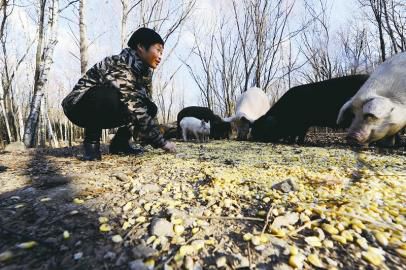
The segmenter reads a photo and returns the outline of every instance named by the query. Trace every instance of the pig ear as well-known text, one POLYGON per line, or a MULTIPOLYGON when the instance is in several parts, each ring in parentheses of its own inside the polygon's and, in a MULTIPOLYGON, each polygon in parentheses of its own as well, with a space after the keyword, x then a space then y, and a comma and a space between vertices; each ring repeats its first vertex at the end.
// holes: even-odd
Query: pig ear
POLYGON ((383 118, 387 116, 393 109, 392 103, 387 99, 385 98, 373 98, 366 102, 363 106, 363 114, 369 114, 374 116, 377 118, 383 118))
POLYGON ((348 113, 351 108, 352 103, 352 99, 350 99, 343 105, 339 112, 336 123, 339 125, 343 123, 346 119, 344 118, 349 115, 348 113))

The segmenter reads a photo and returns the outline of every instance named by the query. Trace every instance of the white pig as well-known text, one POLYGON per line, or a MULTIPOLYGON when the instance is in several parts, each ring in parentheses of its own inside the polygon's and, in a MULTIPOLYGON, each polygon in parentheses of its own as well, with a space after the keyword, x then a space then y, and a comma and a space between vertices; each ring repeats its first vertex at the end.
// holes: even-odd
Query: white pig
POLYGON ((200 120, 196 118, 192 117, 184 117, 180 122, 180 126, 182 130, 183 140, 187 142, 187 137, 188 133, 193 133, 195 137, 199 142, 200 140, 200 134, 201 136, 202 141, 207 142, 210 134, 210 121, 206 123, 204 120, 200 120))
POLYGON ((370 77, 355 95, 348 102, 344 104, 339 113, 337 120, 338 124, 344 121, 352 113, 354 116, 352 123, 348 131, 347 140, 362 145, 366 145, 372 142, 393 137, 399 131, 406 126, 406 53, 399 53, 383 63, 374 71, 370 77))
POLYGON ((237 138, 240 140, 246 140, 249 132, 250 125, 256 120, 262 116, 267 113, 270 108, 270 103, 269 99, 265 93, 261 89, 256 87, 250 88, 239 97, 237 102, 235 115, 224 119, 224 121, 229 122, 233 122, 236 124, 237 132, 237 138))

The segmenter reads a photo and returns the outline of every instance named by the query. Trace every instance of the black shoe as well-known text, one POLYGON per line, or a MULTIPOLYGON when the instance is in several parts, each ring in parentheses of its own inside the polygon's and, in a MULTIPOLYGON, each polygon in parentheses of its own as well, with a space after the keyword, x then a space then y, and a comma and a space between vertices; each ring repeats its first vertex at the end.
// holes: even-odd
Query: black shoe
POLYGON ((111 141, 109 148, 109 149, 110 154, 114 154, 135 155, 140 155, 144 153, 144 149, 140 148, 135 148, 130 145, 129 141, 131 137, 131 133, 128 127, 125 126, 118 129, 116 134, 111 141))
POLYGON ((85 154, 84 152, 83 160, 86 161, 90 161, 101 160, 100 143, 98 142, 93 143, 85 142, 83 143, 85 154))

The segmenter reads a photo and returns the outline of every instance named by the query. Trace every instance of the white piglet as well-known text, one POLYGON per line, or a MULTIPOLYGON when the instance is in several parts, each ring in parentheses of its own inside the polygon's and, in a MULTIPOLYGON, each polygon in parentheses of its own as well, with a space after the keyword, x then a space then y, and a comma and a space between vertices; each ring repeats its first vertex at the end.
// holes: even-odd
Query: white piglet
POLYGON ((202 141, 207 142, 210 134, 210 121, 208 122, 203 121, 205 120, 200 120, 196 118, 192 117, 184 117, 180 122, 180 126, 182 130, 183 140, 186 141, 188 140, 188 134, 193 133, 195 137, 198 141, 202 141))

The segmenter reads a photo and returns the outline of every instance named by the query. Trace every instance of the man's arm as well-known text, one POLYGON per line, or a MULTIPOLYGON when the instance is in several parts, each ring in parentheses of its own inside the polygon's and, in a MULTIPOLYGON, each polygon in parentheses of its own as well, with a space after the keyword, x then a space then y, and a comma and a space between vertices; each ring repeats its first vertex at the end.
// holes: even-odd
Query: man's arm
POLYGON ((123 94, 122 101, 126 104, 128 108, 131 113, 132 121, 137 123, 137 126, 139 130, 139 135, 141 140, 149 144, 155 148, 162 148, 166 144, 166 140, 163 137, 158 128, 156 120, 155 115, 151 115, 151 104, 155 105, 145 94, 145 89, 138 89, 128 93, 123 94))

